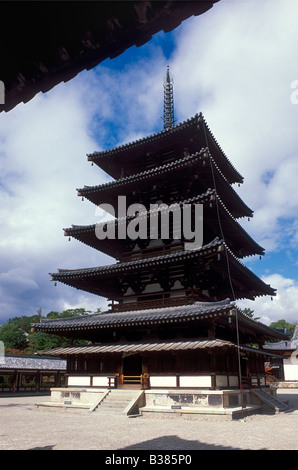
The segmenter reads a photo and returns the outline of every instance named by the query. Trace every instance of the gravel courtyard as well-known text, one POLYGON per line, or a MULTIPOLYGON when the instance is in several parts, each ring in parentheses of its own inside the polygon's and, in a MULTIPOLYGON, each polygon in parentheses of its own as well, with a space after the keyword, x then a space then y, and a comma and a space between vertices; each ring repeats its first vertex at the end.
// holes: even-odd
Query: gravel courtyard
MULTIPOLYGON (((47 401, 48 397, 40 396, 20 397, 0 397, 0 450, 7 450, 153 450, 157 451, 166 450, 278 450, 298 450, 298 411, 288 414, 266 415, 256 415, 240 420, 226 421, 205 418, 191 419, 179 417, 173 419, 136 417, 130 418, 123 416, 101 415, 94 413, 57 412, 40 410, 36 408, 35 403, 47 401)), ((283 401, 289 399, 290 405, 298 410, 298 391, 281 392, 283 401)))

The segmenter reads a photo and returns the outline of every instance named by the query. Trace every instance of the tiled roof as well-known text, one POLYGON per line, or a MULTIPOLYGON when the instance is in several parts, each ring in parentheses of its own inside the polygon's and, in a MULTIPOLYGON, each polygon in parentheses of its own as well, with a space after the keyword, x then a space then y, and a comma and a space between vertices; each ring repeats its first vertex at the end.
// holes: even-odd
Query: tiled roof
POLYGON ((35 370, 66 370, 66 361, 62 359, 56 359, 44 357, 20 356, 6 355, 0 360, 0 369, 12 369, 35 370))
MULTIPOLYGON (((212 351, 220 349, 237 349, 238 345, 226 340, 218 339, 208 339, 203 338, 192 340, 160 341, 142 342, 129 343, 99 344, 100 345, 75 346, 62 348, 62 347, 49 350, 43 352, 49 355, 56 356, 64 356, 64 357, 83 354, 85 355, 100 354, 113 354, 134 353, 149 352, 172 351, 201 350, 212 350, 212 351)), ((253 348, 240 345, 239 348, 242 351, 252 352, 256 354, 260 354, 266 356, 272 356, 276 357, 276 354, 271 354, 260 349, 253 348)))
POLYGON ((119 328, 143 326, 161 325, 166 324, 188 323, 190 327, 192 321, 212 319, 227 316, 234 316, 238 313, 238 322, 246 328, 248 328, 263 335, 268 338, 274 338, 283 339, 285 335, 247 316, 239 309, 235 303, 229 299, 217 302, 196 302, 190 305, 185 305, 169 307, 154 308, 143 310, 136 310, 123 312, 95 314, 76 317, 46 320, 41 323, 31 324, 37 331, 45 331, 50 333, 77 330, 89 330, 119 328))
POLYGON ((121 312, 97 314, 61 319, 43 320, 42 323, 38 323, 31 325, 37 330, 46 330, 48 331, 57 329, 90 328, 108 328, 138 324, 151 324, 156 322, 157 324, 169 321, 182 320, 186 318, 191 319, 208 315, 226 314, 233 308, 235 308, 235 304, 226 299, 225 301, 217 302, 197 302, 191 305, 187 305, 159 308, 154 308, 143 310, 137 310, 121 312))
POLYGON ((127 353, 151 352, 162 351, 171 351, 204 349, 229 348, 237 346, 228 341, 219 339, 197 339, 195 340, 160 341, 157 341, 128 343, 104 344, 96 345, 60 348, 54 348, 56 349, 46 351, 46 353, 55 356, 63 354, 64 356, 82 354, 92 354, 127 353))
POLYGON ((172 253, 166 255, 156 256, 151 258, 134 260, 134 261, 125 262, 102 266, 70 270, 66 269, 59 269, 57 273, 49 273, 53 276, 54 280, 61 280, 64 278, 78 277, 78 275, 93 276, 91 275, 98 273, 105 274, 110 274, 114 272, 122 272, 134 269, 135 271, 138 267, 142 269, 147 266, 155 266, 163 264, 171 264, 173 261, 178 260, 195 258, 201 255, 215 253, 218 251, 222 251, 224 242, 217 238, 210 243, 195 250, 190 250, 172 253))
POLYGON ((116 187, 120 187, 132 183, 146 180, 159 175, 170 172, 173 169, 179 169, 184 167, 190 165, 194 164, 201 160, 206 160, 210 157, 207 149, 203 149, 195 154, 181 158, 178 160, 138 173, 110 182, 99 185, 93 186, 84 186, 84 188, 77 189, 80 195, 85 195, 91 192, 95 192, 103 191, 107 188, 111 189, 116 187))
POLYGON ((214 135, 211 131, 206 121, 202 112, 199 115, 199 122, 203 124, 206 131, 206 136, 208 147, 212 155, 213 153, 213 149, 218 149, 219 151, 219 156, 218 154, 219 159, 217 159, 217 164, 220 168, 226 164, 227 162, 230 167, 232 171, 236 175, 237 175, 233 181, 235 183, 242 183, 244 179, 237 171, 220 146, 214 135))
POLYGON ((147 185, 151 187, 153 181, 159 181, 166 179, 168 183, 171 176, 178 172, 181 177, 189 178, 189 175, 182 173, 184 169, 200 165, 200 170, 199 174, 204 184, 213 185, 213 172, 215 176, 217 188, 217 192, 234 217, 252 217, 253 212, 242 200, 232 187, 215 162, 212 156, 207 149, 202 149, 201 151, 189 156, 186 156, 173 162, 162 165, 158 167, 125 177, 118 180, 95 186, 86 186, 77 190, 79 196, 84 196, 96 205, 107 202, 110 197, 116 198, 118 194, 129 196, 133 189, 142 185, 143 189, 147 185), (206 171, 207 167, 212 165, 213 171, 206 171))
POLYGON ((291 339, 281 341, 273 343, 269 343, 265 345, 264 344, 264 349, 282 351, 293 351, 298 350, 298 323, 297 321, 294 333, 291 339))
MULTIPOLYGON (((137 152, 134 156, 135 160, 133 164, 137 167, 140 163, 139 156, 151 150, 155 142, 158 142, 159 148, 164 140, 168 145, 179 134, 184 135, 186 130, 186 140, 188 140, 190 129, 194 137, 198 132, 206 130, 206 137, 204 134, 204 141, 207 136, 207 142, 213 155, 214 152, 214 158, 231 183, 243 183, 243 178, 238 172, 227 157, 211 132, 202 113, 200 113, 171 128, 152 134, 148 136, 119 146, 108 150, 96 152, 87 155, 88 160, 95 163, 114 177, 115 177, 116 168, 111 174, 110 164, 112 160, 119 162, 119 158, 126 161, 131 161, 133 152, 137 152), (205 125, 203 130, 201 124, 205 125)), ((120 170, 118 168, 117 175, 120 170)))
POLYGON ((182 130, 188 127, 192 126, 197 125, 198 115, 197 113, 196 115, 170 128, 151 134, 148 136, 118 146, 113 148, 102 151, 95 151, 91 154, 87 154, 88 160, 93 161, 99 161, 107 156, 117 155, 118 154, 134 148, 143 146, 149 143, 149 145, 155 140, 159 140, 168 136, 178 133, 182 130))
MULTIPOLYGON (((241 258, 245 256, 249 256, 255 254, 264 255, 264 249, 251 238, 250 236, 237 221, 228 210, 214 189, 212 190, 209 188, 204 194, 190 198, 177 204, 182 207, 187 204, 204 204, 204 213, 211 209, 210 204, 215 206, 218 201, 218 207, 221 212, 221 223, 224 227, 224 232, 227 232, 226 242, 229 246, 229 239, 234 244, 240 247, 236 255, 241 258), (240 243, 244 240, 242 244, 240 243)), ((92 247, 116 258, 123 250, 127 252, 127 240, 119 238, 99 240, 96 236, 96 227, 104 227, 111 224, 117 226, 119 221, 127 224, 134 216, 129 216, 125 218, 115 219, 105 222, 86 226, 80 225, 74 225, 68 228, 64 228, 65 236, 71 236, 92 247)), ((138 214, 138 219, 142 217, 147 217, 157 211, 157 208, 149 211, 138 214)))
MULTIPOLYGON (((112 293, 104 293, 106 288, 103 282, 106 279, 110 281, 114 278, 118 278, 124 273, 131 273, 135 275, 139 272, 154 268, 171 267, 178 264, 182 266, 190 261, 211 259, 216 260, 216 266, 217 270, 226 271, 227 267, 227 256, 229 261, 230 274, 234 283, 241 287, 236 294, 236 298, 254 298, 261 295, 275 295, 275 290, 265 283, 237 259, 222 240, 216 238, 210 243, 198 249, 181 251, 155 257, 125 262, 121 262, 109 265, 71 270, 65 269, 59 269, 57 273, 51 273, 51 280, 65 283, 74 287, 111 298, 112 293), (95 280, 101 280, 103 283, 94 285, 95 280)), ((226 281, 226 289, 228 285, 228 281, 226 281)))

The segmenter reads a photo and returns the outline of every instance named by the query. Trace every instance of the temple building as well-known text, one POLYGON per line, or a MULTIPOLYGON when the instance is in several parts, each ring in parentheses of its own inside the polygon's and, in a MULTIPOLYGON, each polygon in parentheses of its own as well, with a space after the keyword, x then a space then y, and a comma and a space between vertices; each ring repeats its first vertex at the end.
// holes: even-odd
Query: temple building
POLYGON ((0 394, 23 393, 48 393, 52 387, 60 387, 65 385, 64 381, 66 368, 66 361, 58 358, 36 357, 34 356, 6 355, 1 357, 0 366, 0 394))
POLYGON ((240 389, 265 386, 266 382, 264 363, 270 352, 263 350, 264 342, 285 339, 285 335, 247 316, 236 304, 239 299, 254 299, 259 296, 275 296, 275 289, 265 283, 244 265, 243 260, 252 255, 264 256, 264 249, 239 225, 239 218, 252 218, 253 212, 241 199, 232 186, 243 184, 243 178, 229 160, 213 135, 202 113, 175 125, 170 73, 168 69, 164 85, 164 129, 142 139, 104 151, 88 154, 88 160, 106 172, 113 180, 106 184, 78 189, 78 196, 86 199, 110 214, 110 220, 89 226, 74 226, 64 229, 66 235, 115 258, 115 264, 74 269, 63 269, 51 274, 51 280, 109 299, 109 311, 84 317, 49 320, 34 325, 36 330, 88 341, 85 345, 60 348, 44 352, 48 355, 67 358, 68 386, 97 387, 137 387, 145 389, 206 390, 240 389))
POLYGON ((274 358, 270 361, 270 365, 272 369, 272 372, 279 381, 288 383, 292 382, 297 386, 298 378, 298 323, 297 321, 295 328, 292 338, 276 342, 267 343, 264 347, 265 350, 272 353, 277 353, 282 357, 278 358, 274 358))

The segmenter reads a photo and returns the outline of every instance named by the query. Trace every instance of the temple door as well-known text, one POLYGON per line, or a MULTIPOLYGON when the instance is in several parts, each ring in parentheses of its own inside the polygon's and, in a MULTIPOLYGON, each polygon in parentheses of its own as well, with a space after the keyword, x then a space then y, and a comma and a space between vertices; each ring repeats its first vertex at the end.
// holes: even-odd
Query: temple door
POLYGON ((123 384, 127 385, 127 386, 141 383, 142 367, 142 358, 139 354, 135 354, 123 358, 123 384))

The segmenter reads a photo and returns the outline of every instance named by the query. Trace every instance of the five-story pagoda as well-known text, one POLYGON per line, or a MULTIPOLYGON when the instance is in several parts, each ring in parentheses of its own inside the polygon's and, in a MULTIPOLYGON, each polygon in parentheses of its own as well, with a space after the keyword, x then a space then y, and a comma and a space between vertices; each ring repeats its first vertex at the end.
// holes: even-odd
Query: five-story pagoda
POLYGON ((266 340, 282 339, 280 333, 246 316, 236 305, 235 300, 267 295, 274 296, 276 291, 261 280, 242 263, 241 259, 253 255, 263 256, 264 250, 246 232, 236 220, 245 217, 252 218, 253 212, 241 199, 231 185, 243 183, 242 177, 228 159, 214 137, 201 113, 175 126, 172 79, 168 69, 164 85, 164 130, 139 140, 108 150, 88 155, 88 159, 111 176, 113 181, 105 184, 78 189, 78 195, 103 208, 113 216, 109 221, 87 226, 75 226, 65 229, 65 234, 115 258, 115 264, 90 268, 62 269, 52 275, 52 279, 111 300, 109 312, 84 317, 47 321, 34 325, 36 329, 63 336, 88 340, 90 344, 52 350, 46 353, 68 358, 68 369, 74 385, 76 375, 85 374, 87 385, 96 385, 98 376, 108 385, 108 377, 117 377, 114 383, 118 386, 124 385, 126 376, 135 376, 142 385, 146 375, 146 387, 237 388, 251 385, 253 381, 265 385, 264 356, 262 346, 266 340), (258 348, 248 347, 253 342, 258 348))

